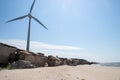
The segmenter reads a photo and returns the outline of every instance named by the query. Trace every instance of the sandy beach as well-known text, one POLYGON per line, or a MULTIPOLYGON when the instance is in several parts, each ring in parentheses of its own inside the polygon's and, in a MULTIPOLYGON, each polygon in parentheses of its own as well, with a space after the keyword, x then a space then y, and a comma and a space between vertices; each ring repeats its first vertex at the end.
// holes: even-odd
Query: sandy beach
POLYGON ((92 66, 86 65, 72 66, 68 66, 64 65, 66 66, 50 67, 46 67, 31 69, 24 69, 8 70, 4 70, 0 71, 0 80, 120 80, 120 67, 108 67, 96 65, 90 65, 92 66))

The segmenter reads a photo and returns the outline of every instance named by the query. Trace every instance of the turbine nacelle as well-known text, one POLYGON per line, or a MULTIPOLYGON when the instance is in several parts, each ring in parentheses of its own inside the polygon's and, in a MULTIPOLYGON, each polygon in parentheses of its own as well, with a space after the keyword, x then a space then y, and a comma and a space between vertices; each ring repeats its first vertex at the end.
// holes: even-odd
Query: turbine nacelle
POLYGON ((28 17, 31 18, 32 18, 32 16, 29 12, 28 17))

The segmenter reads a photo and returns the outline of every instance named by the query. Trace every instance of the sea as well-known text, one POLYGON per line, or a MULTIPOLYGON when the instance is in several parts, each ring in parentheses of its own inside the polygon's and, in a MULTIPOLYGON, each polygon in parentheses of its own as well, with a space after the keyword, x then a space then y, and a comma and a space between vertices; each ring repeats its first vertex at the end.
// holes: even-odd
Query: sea
POLYGON ((108 63, 101 63, 99 64, 103 66, 116 67, 120 67, 120 62, 110 62, 108 63))

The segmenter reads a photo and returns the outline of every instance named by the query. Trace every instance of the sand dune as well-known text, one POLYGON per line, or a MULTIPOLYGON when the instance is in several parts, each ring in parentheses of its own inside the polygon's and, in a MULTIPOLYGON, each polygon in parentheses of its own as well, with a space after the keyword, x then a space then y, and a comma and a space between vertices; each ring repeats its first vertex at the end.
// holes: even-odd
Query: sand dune
POLYGON ((0 80, 120 80, 120 67, 107 67, 96 65, 90 65, 92 66, 86 65, 81 65, 79 66, 65 66, 51 67, 47 67, 32 69, 24 69, 8 70, 4 70, 0 71, 0 80))

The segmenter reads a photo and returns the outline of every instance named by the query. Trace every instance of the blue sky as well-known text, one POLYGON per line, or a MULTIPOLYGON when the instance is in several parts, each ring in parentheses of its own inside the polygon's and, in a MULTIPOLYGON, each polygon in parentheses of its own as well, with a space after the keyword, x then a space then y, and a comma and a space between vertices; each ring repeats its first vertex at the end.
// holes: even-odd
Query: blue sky
MULTIPOLYGON (((32 19, 31 32, 31 50, 40 52, 38 51, 45 52, 47 54, 49 54, 58 55, 64 57, 71 57, 84 58, 88 60, 102 62, 115 62, 119 61, 120 62, 120 13, 120 0, 36 0, 36 2, 33 10, 32 15, 38 18, 43 24, 47 26, 49 30, 45 30, 43 27, 33 20, 32 19), (43 46, 38 46, 41 48, 33 49, 35 44, 34 43, 42 45, 43 46), (62 47, 64 48, 59 48, 62 47), (47 49, 50 48, 49 50, 47 49)), ((3 42, 9 44, 25 49, 26 43, 28 24, 28 18, 21 20, 9 23, 6 24, 5 21, 24 15, 28 14, 31 5, 33 0, 0 0, 0 42, 3 42), (18 44, 21 43, 23 44, 18 44)))

